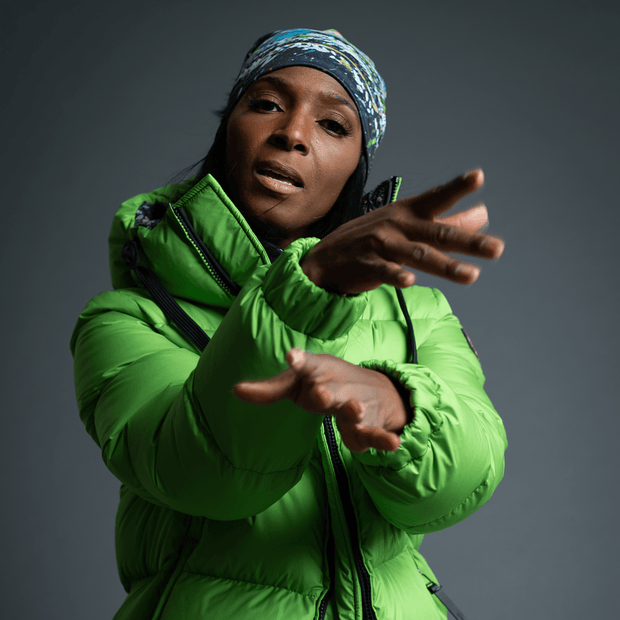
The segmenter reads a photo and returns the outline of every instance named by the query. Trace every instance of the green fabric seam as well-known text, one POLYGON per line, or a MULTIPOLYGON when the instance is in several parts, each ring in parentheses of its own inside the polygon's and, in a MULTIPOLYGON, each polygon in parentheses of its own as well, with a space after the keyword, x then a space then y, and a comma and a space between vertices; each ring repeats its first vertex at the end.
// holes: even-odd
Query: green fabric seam
MULTIPOLYGON (((429 522, 415 524, 405 529, 405 531, 409 531, 421 527, 432 526, 442 521, 448 520, 453 514, 459 510, 462 505, 466 503, 469 499, 476 495, 479 490, 483 487, 489 486, 489 478, 487 478, 479 485, 461 502, 452 510, 448 513, 439 518, 429 522)), ((475 509, 477 510, 480 506, 475 509)))
POLYGON ((318 595, 295 591, 291 589, 273 585, 233 579, 228 577, 224 577, 213 575, 208 575, 203 573, 199 573, 194 571, 185 570, 182 572, 213 580, 228 581, 241 584, 245 584, 262 588, 267 588, 285 591, 305 597, 315 601, 319 599, 324 594, 318 595))
MULTIPOLYGON (((237 471, 246 472, 263 476, 269 476, 275 474, 294 472, 302 468, 302 465, 282 470, 277 470, 270 472, 262 472, 249 469, 245 469, 238 467, 231 462, 228 456, 224 453, 211 430, 209 423, 199 402, 194 398, 193 393, 190 393, 187 389, 187 395, 190 401, 200 414, 201 420, 206 426, 214 444, 233 470, 237 471)), ((304 471, 307 466, 307 464, 303 466, 304 471)))

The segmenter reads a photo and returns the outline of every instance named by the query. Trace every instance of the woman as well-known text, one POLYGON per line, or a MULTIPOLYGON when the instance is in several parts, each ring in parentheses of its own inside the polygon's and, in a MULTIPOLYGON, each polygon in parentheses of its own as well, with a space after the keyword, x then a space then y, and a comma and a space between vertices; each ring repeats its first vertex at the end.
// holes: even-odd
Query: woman
POLYGON ((436 579, 418 550, 423 535, 461 521, 488 500, 502 476, 505 436, 500 420, 482 389, 484 378, 474 351, 440 291, 411 286, 415 276, 403 264, 465 284, 477 279, 476 267, 445 256, 445 251, 496 259, 503 250, 502 240, 474 232, 487 220, 484 207, 437 220, 437 216, 483 184, 479 169, 420 196, 394 202, 399 183, 385 185, 362 201, 362 188, 385 127, 385 86, 370 60, 335 31, 290 30, 264 35, 248 54, 232 92, 214 143, 197 178, 130 199, 117 212, 109 241, 113 290, 93 298, 80 317, 72 340, 80 414, 108 466, 122 483, 116 530, 117 562, 128 597, 115 618, 372 619, 446 618, 446 609, 431 591, 436 579))

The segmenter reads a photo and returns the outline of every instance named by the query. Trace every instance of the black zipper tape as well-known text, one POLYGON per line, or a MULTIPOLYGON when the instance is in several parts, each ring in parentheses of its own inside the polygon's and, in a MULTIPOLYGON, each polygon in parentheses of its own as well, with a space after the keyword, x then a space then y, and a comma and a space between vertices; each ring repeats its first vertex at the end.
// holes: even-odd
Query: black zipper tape
POLYGON ((204 261, 208 263, 215 275, 217 280, 222 287, 230 293, 235 296, 240 292, 241 287, 233 281, 216 259, 192 226, 186 214, 182 208, 171 205, 173 210, 179 219, 186 232, 196 246, 204 261))
POLYGON ((332 517, 329 502, 326 483, 324 487, 325 497, 325 504, 324 509, 325 513, 324 522, 324 530, 326 531, 327 539, 326 553, 327 557, 328 573, 330 580, 330 584, 328 590, 322 600, 319 607, 319 615, 318 620, 324 620, 329 602, 334 595, 335 589, 335 578, 336 574, 335 567, 335 542, 333 532, 331 525, 332 517))
POLYGON ((325 416, 323 423, 328 445, 331 460, 334 467, 339 493, 345 515, 353 553, 357 575, 361 590, 362 598, 363 620, 377 620, 376 615, 372 606, 371 595, 370 576, 364 564, 360 549, 360 543, 357 530, 357 522, 351 497, 345 468, 338 452, 335 434, 330 416, 325 416))

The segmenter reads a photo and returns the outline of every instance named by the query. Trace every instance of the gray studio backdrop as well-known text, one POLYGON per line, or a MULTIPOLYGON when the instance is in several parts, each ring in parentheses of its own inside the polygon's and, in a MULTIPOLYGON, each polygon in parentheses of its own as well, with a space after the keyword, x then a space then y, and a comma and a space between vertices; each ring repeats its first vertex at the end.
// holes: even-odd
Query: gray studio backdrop
POLYGON ((2 261, 3 389, 0 441, 2 484, 2 547, 0 616, 9 620, 110 620, 125 596, 115 569, 113 527, 119 487, 79 420, 73 392, 69 339, 74 322, 89 298, 110 287, 106 241, 113 213, 123 199, 165 184, 175 173, 203 156, 217 127, 213 111, 222 105, 247 48, 262 32, 289 27, 337 28, 372 57, 388 84, 388 129, 369 182, 376 183, 396 173, 404 176, 403 195, 418 193, 475 166, 485 169, 486 187, 466 205, 484 199, 490 211, 490 231, 506 238, 506 254, 495 264, 483 264, 479 282, 467 288, 420 275, 418 283, 442 288, 480 353, 489 394, 504 419, 510 441, 505 479, 490 502, 464 523, 428 536, 421 548, 450 594, 472 620, 617 618, 614 603, 619 576, 618 497, 618 272, 616 246, 620 228, 618 201, 619 10, 613 2, 522 2, 390 1, 282 3, 155 1, 91 2, 6 2, 2 11, 2 261))

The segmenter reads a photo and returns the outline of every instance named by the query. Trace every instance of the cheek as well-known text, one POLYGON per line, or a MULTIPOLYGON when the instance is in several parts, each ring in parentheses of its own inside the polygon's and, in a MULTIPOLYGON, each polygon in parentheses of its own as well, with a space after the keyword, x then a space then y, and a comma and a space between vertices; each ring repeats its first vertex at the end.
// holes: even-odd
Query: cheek
POLYGON ((330 155, 324 159, 323 169, 325 174, 325 179, 329 182, 325 185, 331 189, 330 193, 335 200, 340 194, 346 183, 357 167, 361 153, 354 149, 335 149, 330 155))
POLYGON ((257 149, 260 141, 260 137, 257 131, 256 123, 249 123, 237 118, 233 115, 229 120, 227 129, 226 146, 226 159, 229 169, 236 168, 242 168, 245 160, 257 149))
POLYGON ((240 164, 240 157, 247 149, 247 145, 244 144, 243 137, 243 132, 240 132, 238 126, 233 124, 228 127, 226 143, 226 158, 229 169, 236 167, 240 164))

